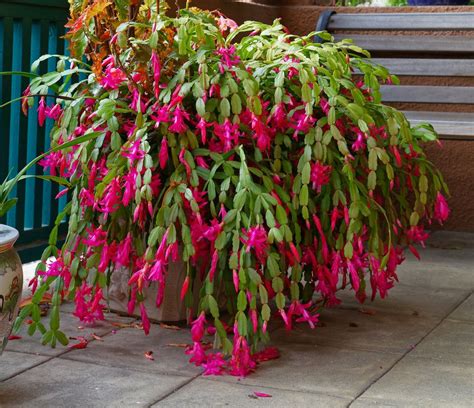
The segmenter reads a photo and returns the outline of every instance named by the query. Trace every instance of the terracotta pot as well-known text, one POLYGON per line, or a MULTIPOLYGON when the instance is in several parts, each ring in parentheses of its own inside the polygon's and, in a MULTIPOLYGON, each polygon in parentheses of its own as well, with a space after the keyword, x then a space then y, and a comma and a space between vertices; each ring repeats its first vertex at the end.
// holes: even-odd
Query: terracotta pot
POLYGON ((18 238, 19 234, 16 229, 0 224, 0 355, 1 355, 7 343, 12 330, 13 325, 18 312, 18 306, 21 298, 23 279, 22 263, 16 251, 13 246, 18 238))

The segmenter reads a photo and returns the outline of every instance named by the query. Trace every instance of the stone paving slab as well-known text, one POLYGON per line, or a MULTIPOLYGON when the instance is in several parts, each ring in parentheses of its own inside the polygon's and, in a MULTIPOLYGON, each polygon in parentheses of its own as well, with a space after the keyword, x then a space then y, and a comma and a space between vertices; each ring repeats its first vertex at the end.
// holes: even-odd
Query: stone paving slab
POLYGON ((369 298, 362 305, 355 299, 354 292, 348 289, 338 292, 337 297, 342 300, 341 308, 350 308, 356 310, 364 309, 370 311, 372 310, 393 313, 400 313, 412 315, 440 317, 445 318, 458 305, 463 301, 470 292, 466 290, 458 289, 450 289, 428 288, 406 285, 402 283, 396 283, 383 300, 379 295, 372 302, 369 298))
MULTIPOLYGON (((50 357, 44 356, 40 356, 32 354, 18 353, 16 352, 4 351, 0 358, 0 381, 3 381, 10 377, 15 375, 36 365, 47 360, 50 357)), ((0 405, 1 407, 1 400, 0 405)))
POLYGON ((474 404, 474 367, 470 364, 450 363, 415 357, 408 355, 393 367, 393 369, 375 383, 356 401, 352 404, 350 408, 362 408, 368 406, 435 407, 471 408, 474 404))
POLYGON ((77 408, 132 407, 149 406, 175 389, 189 381, 188 377, 153 375, 131 370, 108 367, 54 358, 48 362, 36 367, 0 384, 0 399, 2 408, 18 407, 23 408, 37 408, 41 407, 56 408, 77 408))
POLYGON ((39 345, 39 335, 32 339, 22 330, 23 339, 11 341, 0 361, 0 407, 68 408, 73 407, 132 407, 136 406, 179 407, 300 407, 474 407, 474 297, 469 295, 474 288, 474 234, 435 233, 428 241, 426 250, 420 250, 423 261, 419 262, 409 255, 399 274, 401 283, 390 292, 388 298, 364 305, 370 314, 361 313, 351 293, 344 294, 345 306, 323 311, 321 318, 322 326, 311 331, 306 325, 298 324, 294 332, 288 333, 280 327, 281 322, 272 324, 272 344, 279 348, 281 355, 279 359, 263 363, 255 373, 244 379, 229 376, 215 377, 199 377, 201 369, 190 365, 182 347, 169 346, 190 343, 189 329, 173 331, 154 325, 148 338, 140 329, 122 328, 114 333, 112 322, 128 323, 131 319, 109 314, 109 321, 93 327, 78 328, 82 324, 70 314, 73 306, 65 305, 62 314, 64 331, 69 335, 91 337, 92 333, 103 336, 102 341, 91 341, 84 350, 72 350, 59 346, 55 350, 39 345), (254 391, 270 394, 271 398, 255 398, 254 391), (155 361, 149 361, 143 354, 153 350, 155 361))
POLYGON ((295 325, 294 330, 289 332, 283 328, 276 331, 272 334, 272 339, 287 344, 291 343, 314 344, 333 346, 351 349, 394 353, 400 355, 409 350, 440 322, 440 318, 415 316, 378 311, 372 315, 367 314, 357 311, 338 308, 323 310, 320 319, 322 326, 313 330, 304 324, 295 325))
POLYGON ((324 407, 327 408, 339 408, 346 407, 351 399, 340 398, 319 394, 299 392, 270 388, 250 386, 245 386, 241 384, 225 383, 208 380, 204 377, 195 380, 156 404, 152 406, 157 408, 176 407, 182 408, 205 407, 228 407, 263 408, 267 407, 276 408, 285 408, 289 407, 306 408, 324 407), (254 392, 262 392, 271 395, 271 397, 262 398, 256 397, 254 392))
POLYGON ((184 330, 176 331, 162 328, 157 325, 152 325, 149 336, 145 336, 143 330, 131 328, 121 329, 114 334, 110 334, 102 338, 103 341, 95 341, 89 344, 86 349, 74 350, 60 357, 67 359, 85 362, 90 362, 120 368, 128 368, 147 372, 153 375, 157 373, 170 374, 177 374, 191 376, 201 373, 202 369, 196 367, 188 362, 189 358, 184 352, 184 348, 175 346, 191 342, 190 330, 184 330), (152 350, 155 361, 151 361, 145 358, 144 353, 152 350))
POLYGON ((421 259, 419 261, 409 250, 405 254, 406 260, 415 264, 422 264, 427 263, 450 267, 457 269, 467 268, 471 267, 474 261, 474 248, 459 247, 454 244, 453 246, 447 249, 429 246, 425 248, 417 247, 421 259))
POLYGON ((256 372, 245 378, 239 379, 231 376, 207 377, 212 381, 272 388, 293 391, 311 392, 345 398, 354 398, 389 368, 399 357, 393 354, 359 351, 323 346, 294 344, 290 345, 283 345, 277 344, 281 354, 281 358, 261 364, 256 372))
POLYGON ((417 260, 409 251, 406 251, 406 261, 399 268, 397 272, 401 283, 420 287, 431 288, 451 288, 472 291, 474 288, 474 234, 470 233, 463 233, 444 231, 435 231, 427 241, 426 248, 417 247, 421 257, 421 261, 417 260))
POLYGON ((412 357, 424 357, 449 362, 447 363, 456 362, 470 364, 474 367, 474 324, 469 322, 446 321, 443 322, 421 342, 417 346, 410 354, 412 357))
MULTIPOLYGON (((82 336, 90 340, 93 333, 102 336, 110 332, 116 328, 112 323, 126 323, 136 320, 128 317, 123 317, 113 314, 105 314, 106 320, 95 323, 91 325, 85 325, 79 321, 76 317, 69 313, 61 312, 60 316, 61 320, 61 330, 69 337, 75 337, 82 336)), ((18 333, 22 338, 18 340, 9 341, 7 345, 6 350, 52 356, 56 356, 68 350, 68 346, 63 346, 59 343, 53 350, 49 345, 43 346, 40 341, 42 336, 38 330, 33 336, 29 336, 27 332, 28 327, 25 323, 18 333)), ((43 319, 43 324, 49 328, 49 315, 43 319)), ((70 344, 73 344, 75 341, 71 339, 70 344)))
POLYGON ((448 320, 457 320, 474 322, 474 294, 471 294, 461 305, 448 316, 448 320))
POLYGON ((433 262, 422 261, 407 259, 403 264, 399 266, 397 273, 400 282, 406 285, 410 285, 428 288, 441 288, 469 290, 470 291, 474 290, 474 261, 469 263, 457 266, 450 263, 444 264, 433 262))

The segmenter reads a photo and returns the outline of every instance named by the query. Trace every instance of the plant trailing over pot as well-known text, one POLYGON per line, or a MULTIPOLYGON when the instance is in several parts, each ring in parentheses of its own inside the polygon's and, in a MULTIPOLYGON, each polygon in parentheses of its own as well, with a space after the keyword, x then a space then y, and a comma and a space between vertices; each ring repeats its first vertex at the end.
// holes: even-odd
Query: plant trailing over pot
MULTIPOLYGON (((0 355, 1 355, 9 339, 18 310, 18 306, 21 296, 23 277, 21 260, 13 247, 19 236, 18 230, 0 223, 0 355)), ((12 196, 14 189, 18 182, 28 177, 25 173, 40 160, 57 152, 67 149, 71 149, 75 145, 88 141, 99 135, 97 132, 89 132, 88 134, 54 147, 49 151, 35 158, 22 169, 12 178, 7 177, 0 185, 0 217, 2 217, 15 206, 17 202, 17 198, 12 196)), ((45 176, 36 176, 45 180, 56 181, 63 185, 68 184, 67 181, 59 177, 49 175, 45 176)), ((54 227, 57 232, 58 224, 54 227)), ((45 327, 40 324, 41 329, 45 327)))
MULTIPOLYGON (((249 21, 240 26, 218 13, 186 7, 168 18, 165 1, 72 0, 68 37, 73 56, 88 59, 80 64, 89 76, 70 87, 62 86, 68 61, 61 56, 58 70, 33 80, 25 96, 47 92, 54 84, 61 99, 52 107, 40 101, 39 112, 54 112, 55 126, 50 134, 53 147, 74 140, 89 129, 102 134, 95 140, 81 143, 73 152, 51 154, 42 162, 53 174, 66 178, 70 182, 69 229, 67 238, 53 263, 45 261, 56 248, 53 236, 38 272, 36 294, 54 290, 50 329, 44 332, 43 343, 68 342, 59 329, 59 304, 63 296, 75 300, 77 317, 87 322, 102 318, 105 288, 116 267, 130 267, 130 309, 139 303, 145 332, 150 328, 142 298, 148 283, 157 282, 156 304, 161 305, 169 260, 182 259, 188 271, 181 292, 182 300, 191 308, 193 284, 201 280, 199 309, 189 311, 192 324, 191 362, 204 367, 206 373, 244 375, 254 370, 258 345, 268 341, 267 327, 271 317, 281 318, 289 330, 296 321, 316 326, 321 307, 338 304, 337 289, 351 287, 360 303, 379 294, 383 298, 397 279, 396 268, 403 260, 403 249, 428 238, 423 226, 433 220, 444 221, 449 213, 442 193, 447 190, 441 175, 425 157, 421 144, 437 140, 431 125, 411 127, 402 113, 380 103, 380 83, 397 81, 386 69, 372 63, 367 53, 349 42, 314 44, 309 36, 291 36, 278 20, 271 25, 249 21), (217 352, 205 351, 201 342, 206 328, 215 333, 217 352), (217 305, 222 293, 227 300, 227 313, 217 305)), ((18 324, 30 313, 38 325, 35 302, 21 313, 18 324)))

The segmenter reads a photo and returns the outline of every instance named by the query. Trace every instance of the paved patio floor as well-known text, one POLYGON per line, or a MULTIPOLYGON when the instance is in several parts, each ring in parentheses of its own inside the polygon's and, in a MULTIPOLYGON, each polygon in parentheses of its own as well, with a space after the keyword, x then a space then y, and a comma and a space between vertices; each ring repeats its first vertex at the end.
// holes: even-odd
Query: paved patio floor
POLYGON ((348 293, 341 294, 345 301, 341 307, 325 311, 321 317, 322 326, 312 330, 300 325, 292 334, 277 326, 272 329, 273 345, 280 349, 280 359, 262 363, 257 372, 244 379, 227 376, 217 377, 202 377, 200 369, 189 364, 181 346, 190 340, 188 329, 174 330, 154 325, 149 336, 145 337, 141 330, 131 327, 118 327, 118 323, 128 323, 133 320, 109 314, 106 321, 93 327, 82 328, 67 310, 62 312, 63 326, 68 336, 84 336, 91 340, 87 348, 78 350, 62 347, 52 349, 41 346, 38 340, 22 332, 22 339, 11 341, 0 360, 0 407, 209 407, 226 406, 235 407, 474 407, 474 234, 434 233, 427 248, 422 253, 422 263, 410 256, 400 270, 400 283, 383 302, 378 300, 361 308, 348 293), (143 354, 153 350, 154 361, 147 360, 143 354), (258 398, 254 392, 270 394, 271 398, 258 398))

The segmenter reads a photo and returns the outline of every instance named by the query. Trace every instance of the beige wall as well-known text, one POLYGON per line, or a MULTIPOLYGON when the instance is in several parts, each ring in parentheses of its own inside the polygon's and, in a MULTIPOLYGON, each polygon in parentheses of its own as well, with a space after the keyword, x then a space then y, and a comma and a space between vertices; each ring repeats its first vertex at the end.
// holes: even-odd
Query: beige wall
MULTIPOLYGON (((452 211, 452 215, 444 227, 448 229, 464 231, 474 231, 474 141, 443 141, 443 149, 436 146, 429 146, 427 150, 430 158, 442 171, 452 194, 449 200, 452 211)), ((329 7, 323 7, 331 1, 319 0, 214 0, 194 0, 192 4, 199 7, 211 9, 219 9, 225 14, 239 22, 251 19, 269 23, 276 18, 281 18, 283 23, 295 34, 305 34, 314 30, 320 13, 329 7)), ((433 12, 474 11, 474 7, 459 7, 414 7, 392 8, 336 8, 340 12, 433 12)), ((441 104, 427 106, 399 105, 398 108, 419 110, 426 109, 437 111, 455 111, 474 112, 474 106, 448 106, 441 104)), ((463 85, 474 86, 474 78, 432 78, 421 82, 426 84, 463 85)), ((420 78, 403 78, 401 82, 407 84, 420 83, 420 78)), ((402 33, 392 33, 396 35, 402 33)))

